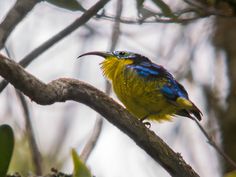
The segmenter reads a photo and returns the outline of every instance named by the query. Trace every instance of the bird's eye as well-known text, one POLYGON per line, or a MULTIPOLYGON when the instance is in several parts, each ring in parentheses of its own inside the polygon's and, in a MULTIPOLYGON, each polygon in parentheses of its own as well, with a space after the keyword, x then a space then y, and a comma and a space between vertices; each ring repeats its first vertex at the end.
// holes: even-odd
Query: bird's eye
POLYGON ((125 54, 125 52, 121 51, 120 50, 119 55, 124 56, 125 54))
POLYGON ((115 56, 118 58, 125 59, 130 57, 130 53, 125 51, 114 51, 113 54, 115 56))

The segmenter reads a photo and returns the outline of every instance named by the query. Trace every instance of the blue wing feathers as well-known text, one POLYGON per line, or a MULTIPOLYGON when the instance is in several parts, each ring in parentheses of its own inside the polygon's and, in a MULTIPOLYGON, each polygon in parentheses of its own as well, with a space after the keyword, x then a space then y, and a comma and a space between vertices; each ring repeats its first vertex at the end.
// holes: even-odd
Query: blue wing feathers
POLYGON ((178 83, 170 73, 163 67, 159 65, 149 62, 142 62, 140 63, 126 66, 129 68, 133 69, 142 77, 149 79, 165 78, 167 80, 166 82, 161 89, 161 93, 168 99, 172 100, 176 100, 179 97, 187 98, 188 100, 188 95, 186 91, 182 85, 178 83))
MULTIPOLYGON (((180 97, 188 99, 188 94, 184 87, 179 83, 175 80, 175 79, 165 68, 160 65, 155 64, 150 61, 151 60, 145 59, 145 61, 141 60, 143 61, 138 60, 134 63, 130 65, 127 65, 127 68, 131 69, 135 71, 139 74, 139 76, 149 80, 149 81, 161 79, 159 81, 165 84, 160 88, 157 88, 165 97, 169 101, 175 103, 176 99, 180 97)), ((179 115, 187 117, 193 119, 192 115, 193 115, 199 120, 201 120, 202 113, 201 112, 193 103, 193 108, 190 110, 182 109, 175 113, 179 115)))
POLYGON ((172 75, 165 69, 161 66, 150 62, 140 62, 142 63, 132 65, 128 65, 127 68, 131 68, 137 71, 137 73, 144 77, 148 78, 152 79, 150 78, 155 78, 159 76, 162 77, 160 76, 171 77, 172 79, 172 75))
POLYGON ((132 66, 134 65, 129 65, 131 69, 132 68, 135 69, 138 73, 139 74, 142 76, 147 77, 153 75, 157 76, 159 73, 157 70, 152 70, 154 69, 148 68, 140 65, 136 65, 132 66))
POLYGON ((169 80, 168 84, 165 84, 161 89, 162 94, 168 98, 168 99, 175 100, 179 97, 182 97, 188 99, 188 95, 186 91, 183 86, 178 83, 177 81, 173 80, 169 80))
POLYGON ((168 98, 172 100, 175 100, 177 95, 175 90, 170 87, 166 85, 164 85, 161 89, 161 93, 168 98))

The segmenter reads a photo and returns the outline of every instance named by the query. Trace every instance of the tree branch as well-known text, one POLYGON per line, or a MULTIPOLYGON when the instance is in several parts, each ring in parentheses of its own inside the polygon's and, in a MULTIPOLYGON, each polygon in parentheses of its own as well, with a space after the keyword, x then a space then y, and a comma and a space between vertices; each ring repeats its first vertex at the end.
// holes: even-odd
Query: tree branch
POLYGON ((32 126, 30 114, 26 100, 24 96, 21 92, 17 91, 17 94, 20 100, 23 110, 26 123, 26 128, 27 136, 30 147, 31 152, 32 160, 34 166, 35 172, 38 175, 42 175, 42 173, 41 154, 38 148, 32 126))
MULTIPOLYGON (((166 18, 168 17, 162 13, 157 12, 150 10, 151 15, 147 17, 140 17, 136 18, 128 17, 117 17, 113 15, 105 13, 105 10, 102 14, 97 14, 96 17, 98 19, 103 19, 113 21, 119 21, 120 23, 129 24, 134 24, 155 23, 174 23, 185 24, 193 22, 193 21, 212 16, 229 17, 233 17, 233 10, 229 9, 221 9, 210 6, 205 5, 207 4, 202 4, 198 1, 194 1, 191 5, 189 0, 183 0, 191 6, 174 12, 172 13, 176 16, 175 18, 171 17, 166 18)), ((146 7, 145 7, 145 9, 150 9, 146 7)))
POLYGON ((226 162, 234 168, 235 171, 236 169, 236 163, 222 150, 208 134, 198 121, 199 120, 194 119, 195 122, 204 135, 207 139, 209 144, 224 158, 226 162))
POLYGON ((146 128, 143 124, 120 105, 110 98, 107 95, 93 87, 83 82, 73 79, 61 78, 46 84, 27 72, 18 64, 0 54, 0 75, 9 81, 13 86, 21 91, 33 101, 42 105, 49 105, 58 102, 64 102, 68 100, 76 101, 87 105, 102 115, 109 121, 125 133, 131 138, 147 153, 164 168, 168 171, 171 176, 194 177, 199 176, 183 159, 179 153, 175 153, 167 144, 152 131, 146 128))
POLYGON ((206 15, 197 15, 192 17, 178 18, 160 18, 156 16, 149 17, 148 19, 142 18, 123 17, 118 18, 113 15, 102 13, 104 14, 97 14, 96 17, 98 19, 103 19, 113 21, 119 21, 120 23, 127 24, 142 24, 147 23, 145 24, 152 23, 177 23, 184 24, 192 22, 196 20, 198 20, 202 18, 207 17, 206 15))
MULTIPOLYGON (((44 43, 35 49, 22 59, 22 60, 18 63, 24 67, 28 66, 34 59, 44 52, 49 48, 62 39, 71 33, 79 27, 84 24, 96 14, 109 0, 101 0, 97 2, 97 3, 84 13, 83 14, 80 18, 76 19, 74 22, 64 29, 52 37, 44 43)), ((0 84, 0 92, 7 86, 8 82, 4 80, 0 84)))
MULTIPOLYGON (((88 158, 95 146, 97 142, 102 130, 103 120, 100 114, 98 116, 95 123, 91 137, 89 139, 83 149, 80 156, 83 161, 86 162, 88 158)), ((112 33, 111 42, 110 51, 113 51, 115 48, 117 44, 119 38, 120 32, 120 22, 118 21, 116 21, 113 26, 112 29, 112 33)), ((117 0, 116 17, 119 18, 120 18, 122 12, 123 6, 123 0, 117 0)), ((106 87, 105 93, 108 95, 110 95, 111 91, 111 86, 109 82, 107 80, 105 83, 105 89, 106 87)))
MULTIPOLYGON (((31 119, 29 108, 26 100, 24 96, 20 91, 16 90, 16 93, 19 98, 22 108, 26 124, 26 135, 28 139, 28 142, 30 147, 32 162, 34 166, 34 168, 36 175, 42 175, 41 153, 40 152, 37 145, 34 133, 32 124, 31 119)), ((5 50, 8 56, 8 57, 12 56, 10 51, 9 51, 7 47, 5 47, 5 50)))
POLYGON ((96 120, 94 125, 92 133, 90 137, 86 143, 80 155, 80 158, 85 162, 86 162, 88 158, 95 146, 100 135, 102 129, 103 121, 102 117, 98 116, 96 120))
POLYGON ((0 49, 2 49, 8 37, 15 27, 27 14, 39 1, 40 0, 17 0, 17 2, 15 4, 8 13, 3 21, 0 25, 0 49))

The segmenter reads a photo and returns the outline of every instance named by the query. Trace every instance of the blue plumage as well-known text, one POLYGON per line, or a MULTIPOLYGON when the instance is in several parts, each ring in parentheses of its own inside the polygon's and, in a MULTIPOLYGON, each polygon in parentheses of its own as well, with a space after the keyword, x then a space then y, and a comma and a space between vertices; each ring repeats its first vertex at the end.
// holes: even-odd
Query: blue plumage
MULTIPOLYGON (((150 80, 154 79, 158 79, 163 80, 164 83, 160 91, 166 98, 171 100, 173 101, 177 99, 178 97, 182 97, 188 99, 188 95, 186 91, 182 85, 178 83, 170 73, 163 67, 154 63, 147 59, 145 59, 145 61, 138 62, 138 60, 132 64, 127 66, 127 68, 130 68, 135 70, 140 76, 145 78, 146 79, 150 79, 150 80), (163 79, 164 77, 165 81, 163 79)), ((145 57, 141 56, 142 59, 145 57)))
POLYGON ((185 98, 188 99, 188 95, 186 91, 183 86, 178 83, 174 80, 169 80, 167 85, 166 83, 161 89, 161 93, 169 99, 174 100, 175 100, 179 97, 185 98))
POLYGON ((150 68, 140 65, 128 65, 127 68, 131 68, 137 71, 137 73, 141 76, 146 78, 149 77, 154 76, 158 76, 159 72, 156 70, 154 70, 150 68))

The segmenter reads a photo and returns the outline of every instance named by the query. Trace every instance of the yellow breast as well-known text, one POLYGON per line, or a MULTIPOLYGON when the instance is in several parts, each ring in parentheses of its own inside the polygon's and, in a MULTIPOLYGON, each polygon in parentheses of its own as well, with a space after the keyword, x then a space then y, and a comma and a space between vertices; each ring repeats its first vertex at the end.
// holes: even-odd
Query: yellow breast
POLYGON ((126 69, 127 64, 132 64, 132 60, 122 60, 114 58, 109 58, 111 59, 106 59, 101 63, 101 67, 105 76, 112 82, 113 89, 119 99, 126 107, 130 112, 139 118, 143 118, 144 117, 149 116, 149 119, 161 120, 165 119, 166 121, 170 119, 169 113, 174 111, 174 106, 170 105, 163 96, 156 88, 161 87, 160 83, 153 81, 148 81, 143 78, 138 76, 137 73, 126 69))

